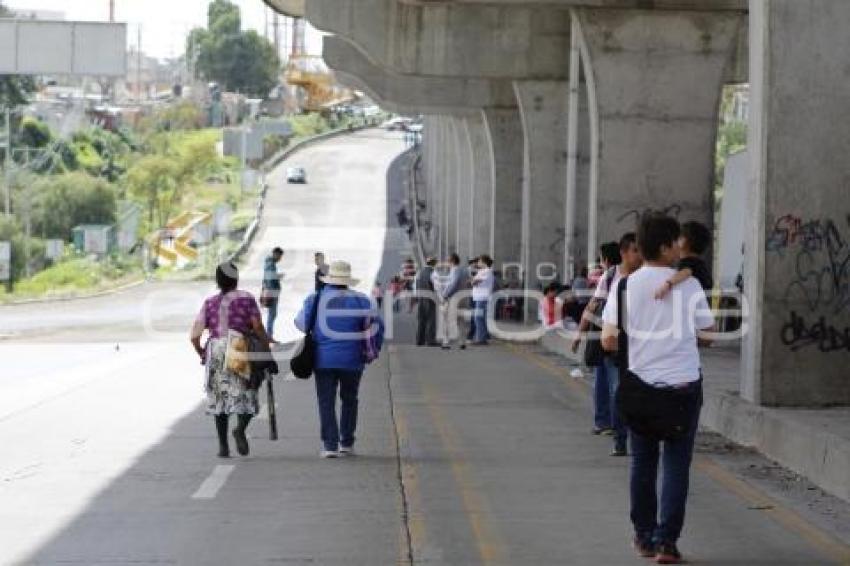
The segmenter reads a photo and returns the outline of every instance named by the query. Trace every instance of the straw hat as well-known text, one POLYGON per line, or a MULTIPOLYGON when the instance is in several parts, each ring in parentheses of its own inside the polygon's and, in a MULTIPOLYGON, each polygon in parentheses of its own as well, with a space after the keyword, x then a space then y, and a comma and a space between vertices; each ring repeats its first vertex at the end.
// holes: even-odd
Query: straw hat
POLYGON ((351 286, 355 286, 360 281, 351 277, 351 266, 348 262, 342 261, 333 261, 330 265, 327 275, 321 276, 320 280, 325 283, 330 285, 351 286))

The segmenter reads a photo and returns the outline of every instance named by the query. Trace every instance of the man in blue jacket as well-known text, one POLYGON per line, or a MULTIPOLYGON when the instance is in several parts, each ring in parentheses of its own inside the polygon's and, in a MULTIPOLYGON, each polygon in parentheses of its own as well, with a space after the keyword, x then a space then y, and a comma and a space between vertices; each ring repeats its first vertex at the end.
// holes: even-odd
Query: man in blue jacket
POLYGON ((370 339, 378 351, 383 343, 383 322, 371 301, 365 294, 349 289, 358 282, 351 277, 351 266, 347 262, 335 261, 330 265, 327 275, 320 276, 325 286, 319 291, 308 296, 302 308, 296 317, 295 324, 299 330, 306 331, 312 317, 313 309, 317 307, 313 336, 315 347, 315 376, 321 431, 322 449, 320 455, 324 458, 333 458, 353 455, 358 412, 358 395, 361 378, 367 362, 365 355, 365 340, 370 339), (340 417, 337 421, 336 406, 337 389, 341 403, 340 417))

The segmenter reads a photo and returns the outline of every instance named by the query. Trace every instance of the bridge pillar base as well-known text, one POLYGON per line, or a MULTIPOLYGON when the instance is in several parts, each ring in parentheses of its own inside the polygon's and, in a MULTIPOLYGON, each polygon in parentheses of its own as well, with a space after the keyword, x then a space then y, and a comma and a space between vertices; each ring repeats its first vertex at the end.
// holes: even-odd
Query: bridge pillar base
POLYGON ((816 10, 793 0, 755 0, 750 14, 752 107, 749 146, 751 165, 747 234, 744 278, 749 307, 749 329, 744 339, 742 397, 758 404, 776 406, 850 405, 850 207, 847 200, 850 169, 847 160, 834 157, 850 155, 850 123, 836 118, 846 113, 847 61, 850 57, 850 41, 846 33, 846 23, 850 18, 850 3, 826 2, 816 10))

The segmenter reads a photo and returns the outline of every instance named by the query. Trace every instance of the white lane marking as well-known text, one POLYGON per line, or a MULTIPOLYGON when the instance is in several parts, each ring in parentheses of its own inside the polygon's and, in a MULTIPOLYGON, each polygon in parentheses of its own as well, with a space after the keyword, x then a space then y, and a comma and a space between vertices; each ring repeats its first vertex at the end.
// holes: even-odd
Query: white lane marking
POLYGON ((196 492, 192 495, 192 499, 214 499, 221 488, 222 488, 233 471, 235 467, 234 465, 217 465, 213 470, 209 477, 207 477, 196 492))

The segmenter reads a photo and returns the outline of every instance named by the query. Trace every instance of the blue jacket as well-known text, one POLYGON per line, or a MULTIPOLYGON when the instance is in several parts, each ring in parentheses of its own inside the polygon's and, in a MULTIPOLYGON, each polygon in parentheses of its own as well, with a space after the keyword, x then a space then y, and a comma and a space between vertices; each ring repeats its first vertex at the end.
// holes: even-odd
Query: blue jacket
MULTIPOLYGON (((366 329, 367 319, 372 321, 372 325, 376 333, 375 340, 379 349, 383 342, 384 325, 379 313, 366 295, 349 289, 333 286, 325 286, 320 293, 319 310, 313 335, 316 349, 315 367, 319 369, 342 369, 362 371, 365 366, 363 355, 364 330, 366 329)), ((298 329, 305 333, 317 297, 317 293, 311 293, 307 298, 295 319, 295 324, 298 329)))

